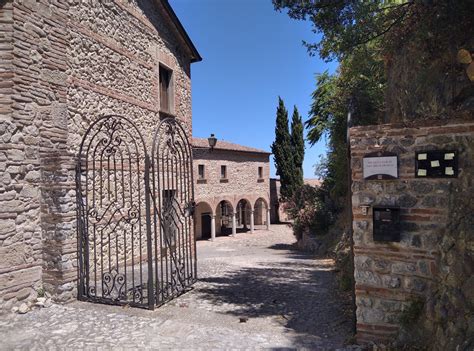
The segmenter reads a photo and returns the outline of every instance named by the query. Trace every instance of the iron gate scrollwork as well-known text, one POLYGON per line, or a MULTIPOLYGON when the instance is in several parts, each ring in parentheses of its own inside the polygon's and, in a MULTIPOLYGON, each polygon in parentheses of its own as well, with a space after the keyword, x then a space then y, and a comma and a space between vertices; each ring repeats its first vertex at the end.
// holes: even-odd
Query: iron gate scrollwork
POLYGON ((169 118, 160 122, 154 134, 152 154, 148 155, 144 139, 136 126, 127 118, 120 116, 107 116, 99 119, 88 128, 80 146, 76 169, 77 218, 79 270, 78 299, 103 303, 135 306, 153 309, 186 291, 196 280, 196 248, 193 230, 193 184, 191 148, 184 129, 177 120, 169 118))

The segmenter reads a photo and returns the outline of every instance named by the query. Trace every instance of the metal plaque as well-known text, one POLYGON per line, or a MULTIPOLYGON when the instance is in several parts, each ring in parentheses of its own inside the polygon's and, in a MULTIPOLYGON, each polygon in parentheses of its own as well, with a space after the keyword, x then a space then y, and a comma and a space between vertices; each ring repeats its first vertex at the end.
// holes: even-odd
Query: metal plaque
POLYGON ((400 242, 400 209, 391 207, 374 207, 373 210, 373 237, 374 241, 389 242, 400 242))
POLYGON ((381 180, 386 179, 398 179, 398 155, 393 153, 381 152, 377 152, 370 154, 366 155, 363 159, 363 175, 364 179, 372 180, 375 179, 381 180))

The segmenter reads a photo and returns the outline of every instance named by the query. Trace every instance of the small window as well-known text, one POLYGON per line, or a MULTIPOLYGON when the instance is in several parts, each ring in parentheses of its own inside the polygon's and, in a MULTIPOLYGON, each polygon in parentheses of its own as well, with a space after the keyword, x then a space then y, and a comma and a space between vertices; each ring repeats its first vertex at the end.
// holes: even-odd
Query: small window
POLYGON ((204 165, 200 164, 199 166, 198 164, 198 171, 199 179, 205 179, 205 169, 204 165))
POLYGON ((160 65, 159 68, 159 75, 160 97, 160 110, 164 112, 171 113, 171 99, 172 95, 171 88, 172 75, 172 71, 160 65))
POLYGON ((221 168, 221 179, 226 179, 227 177, 227 169, 225 165, 222 165, 221 168))
POLYGON ((258 167, 258 177, 259 179, 263 179, 263 167, 258 167))

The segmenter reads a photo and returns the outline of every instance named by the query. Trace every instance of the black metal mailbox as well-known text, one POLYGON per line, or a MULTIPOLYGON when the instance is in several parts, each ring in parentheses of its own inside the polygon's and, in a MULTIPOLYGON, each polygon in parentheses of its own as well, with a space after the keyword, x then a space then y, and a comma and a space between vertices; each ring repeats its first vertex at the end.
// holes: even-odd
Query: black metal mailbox
POLYGON ((373 207, 373 237, 374 241, 389 242, 400 242, 400 209, 395 207, 373 207))

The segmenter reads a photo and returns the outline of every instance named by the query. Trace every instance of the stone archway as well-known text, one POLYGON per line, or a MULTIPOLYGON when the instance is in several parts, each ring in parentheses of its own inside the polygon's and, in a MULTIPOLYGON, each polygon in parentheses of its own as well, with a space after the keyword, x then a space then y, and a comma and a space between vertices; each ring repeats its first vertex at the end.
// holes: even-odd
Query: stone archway
POLYGON ((270 211, 269 207, 268 202, 266 199, 262 198, 258 198, 255 202, 253 212, 254 210, 254 224, 255 226, 259 226, 268 230, 270 225, 270 211))
POLYGON ((194 216, 195 218, 195 231, 196 239, 212 239, 212 218, 214 215, 212 207, 206 202, 202 201, 197 203, 194 216))
POLYGON ((232 204, 227 200, 223 200, 218 203, 216 210, 216 216, 215 220, 216 230, 216 236, 234 234, 234 210, 232 204))
POLYGON ((248 231, 253 232, 254 228, 253 227, 253 213, 252 206, 249 200, 245 199, 239 200, 236 206, 236 221, 237 231, 245 232, 248 231))

